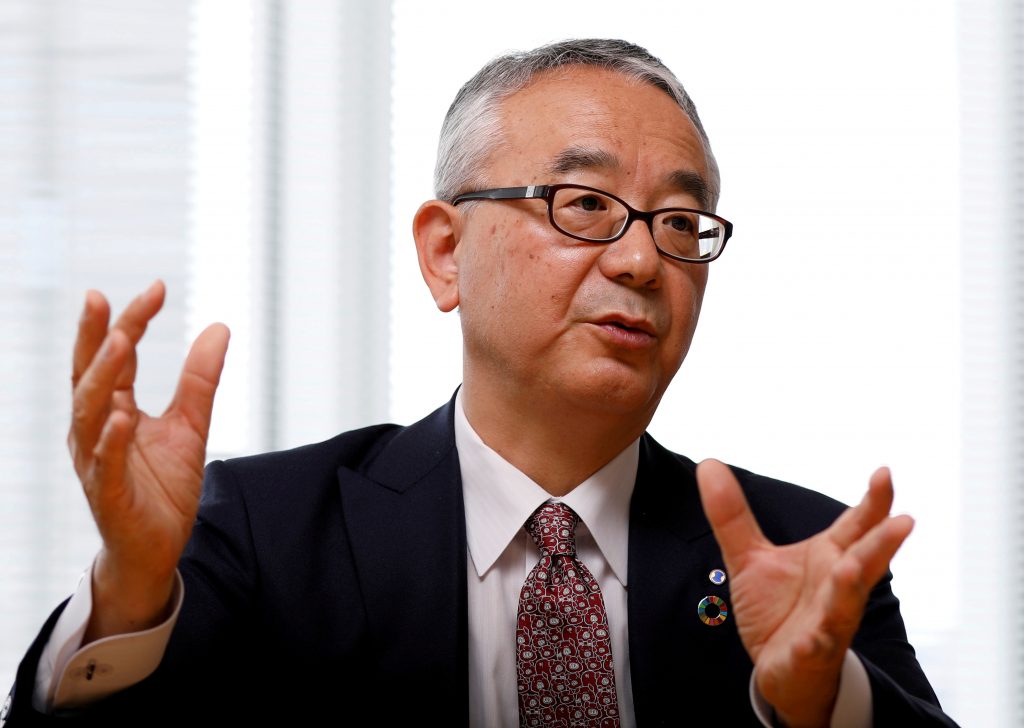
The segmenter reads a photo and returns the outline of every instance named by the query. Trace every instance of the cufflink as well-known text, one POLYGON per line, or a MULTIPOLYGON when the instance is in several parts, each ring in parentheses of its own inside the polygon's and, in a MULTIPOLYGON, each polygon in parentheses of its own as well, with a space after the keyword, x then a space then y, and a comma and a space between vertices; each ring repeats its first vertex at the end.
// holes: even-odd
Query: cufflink
POLYGON ((110 664, 100 664, 93 660, 89 660, 86 665, 70 669, 68 672, 69 677, 76 680, 82 680, 91 681, 96 677, 105 676, 112 672, 113 668, 110 664))
POLYGON ((716 596, 710 595, 700 600, 697 610, 699 619, 707 626, 715 627, 725 622, 728 616, 728 607, 725 601, 716 596))

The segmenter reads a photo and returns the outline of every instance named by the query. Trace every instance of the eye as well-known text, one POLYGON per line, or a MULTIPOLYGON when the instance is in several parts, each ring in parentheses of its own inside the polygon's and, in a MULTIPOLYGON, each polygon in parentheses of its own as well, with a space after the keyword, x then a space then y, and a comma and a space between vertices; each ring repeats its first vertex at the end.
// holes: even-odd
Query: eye
POLYGON ((600 196, 592 194, 584 194, 572 201, 571 205, 585 212, 596 212, 607 208, 604 199, 600 196))
POLYGON ((674 230, 672 231, 683 232, 692 232, 694 229, 694 225, 693 221, 689 216, 683 215, 673 215, 666 218, 664 222, 674 230))

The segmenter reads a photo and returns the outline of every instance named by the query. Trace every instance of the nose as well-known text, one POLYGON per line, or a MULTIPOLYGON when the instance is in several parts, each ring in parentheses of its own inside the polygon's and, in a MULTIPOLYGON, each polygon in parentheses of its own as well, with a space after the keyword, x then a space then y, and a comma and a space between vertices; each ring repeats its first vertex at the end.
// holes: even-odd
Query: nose
POLYGON ((633 219, 623 237, 605 246, 599 259, 599 268, 605 276, 635 288, 655 289, 661 286, 664 270, 664 258, 658 251, 649 227, 643 220, 633 219))

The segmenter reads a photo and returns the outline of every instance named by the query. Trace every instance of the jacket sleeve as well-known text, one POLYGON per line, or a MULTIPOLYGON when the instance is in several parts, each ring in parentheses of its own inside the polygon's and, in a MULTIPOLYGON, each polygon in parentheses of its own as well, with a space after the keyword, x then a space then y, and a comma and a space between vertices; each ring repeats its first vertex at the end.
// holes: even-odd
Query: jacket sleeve
POLYGON ((939 702, 916 658, 915 651, 908 641, 897 598, 891 590, 891 574, 887 574, 873 590, 859 629, 853 640, 852 648, 859 656, 868 674, 872 691, 874 725, 937 726, 956 726, 955 722, 942 712, 939 702))
POLYGON ((0 711, 0 726, 14 728, 22 726, 47 726, 61 723, 58 719, 34 710, 32 703, 32 697, 39 660, 53 630, 67 603, 66 599, 50 615, 19 665, 15 681, 0 711))
POLYGON ((51 715, 36 711, 31 702, 40 656, 67 601, 61 604, 47 620, 19 666, 9 698, 5 727, 58 725, 72 722, 81 725, 139 725, 139 716, 164 717, 180 714, 187 724, 196 718, 186 715, 206 691, 230 694, 236 672, 230 665, 246 659, 243 652, 252 641, 241 639, 256 578, 244 500, 228 468, 222 463, 212 463, 207 467, 198 517, 178 568, 185 583, 185 599, 168 648, 158 669, 145 680, 89 706, 74 710, 57 711, 51 715), (219 670, 227 671, 221 680, 216 677, 219 670))

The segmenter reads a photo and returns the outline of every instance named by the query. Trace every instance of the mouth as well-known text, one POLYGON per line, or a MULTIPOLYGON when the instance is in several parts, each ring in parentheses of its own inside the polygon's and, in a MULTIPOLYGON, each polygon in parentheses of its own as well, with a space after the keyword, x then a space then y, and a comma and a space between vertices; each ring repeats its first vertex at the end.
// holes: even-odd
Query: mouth
POLYGON ((648 321, 641 319, 633 319, 617 315, 604 318, 595 322, 599 326, 615 328, 630 333, 637 333, 644 334, 651 337, 656 337, 656 332, 654 326, 648 321))
POLYGON ((644 349, 654 345, 657 340, 655 328, 650 322, 640 319, 633 319, 615 315, 592 322, 604 334, 607 340, 615 346, 630 349, 644 349))

